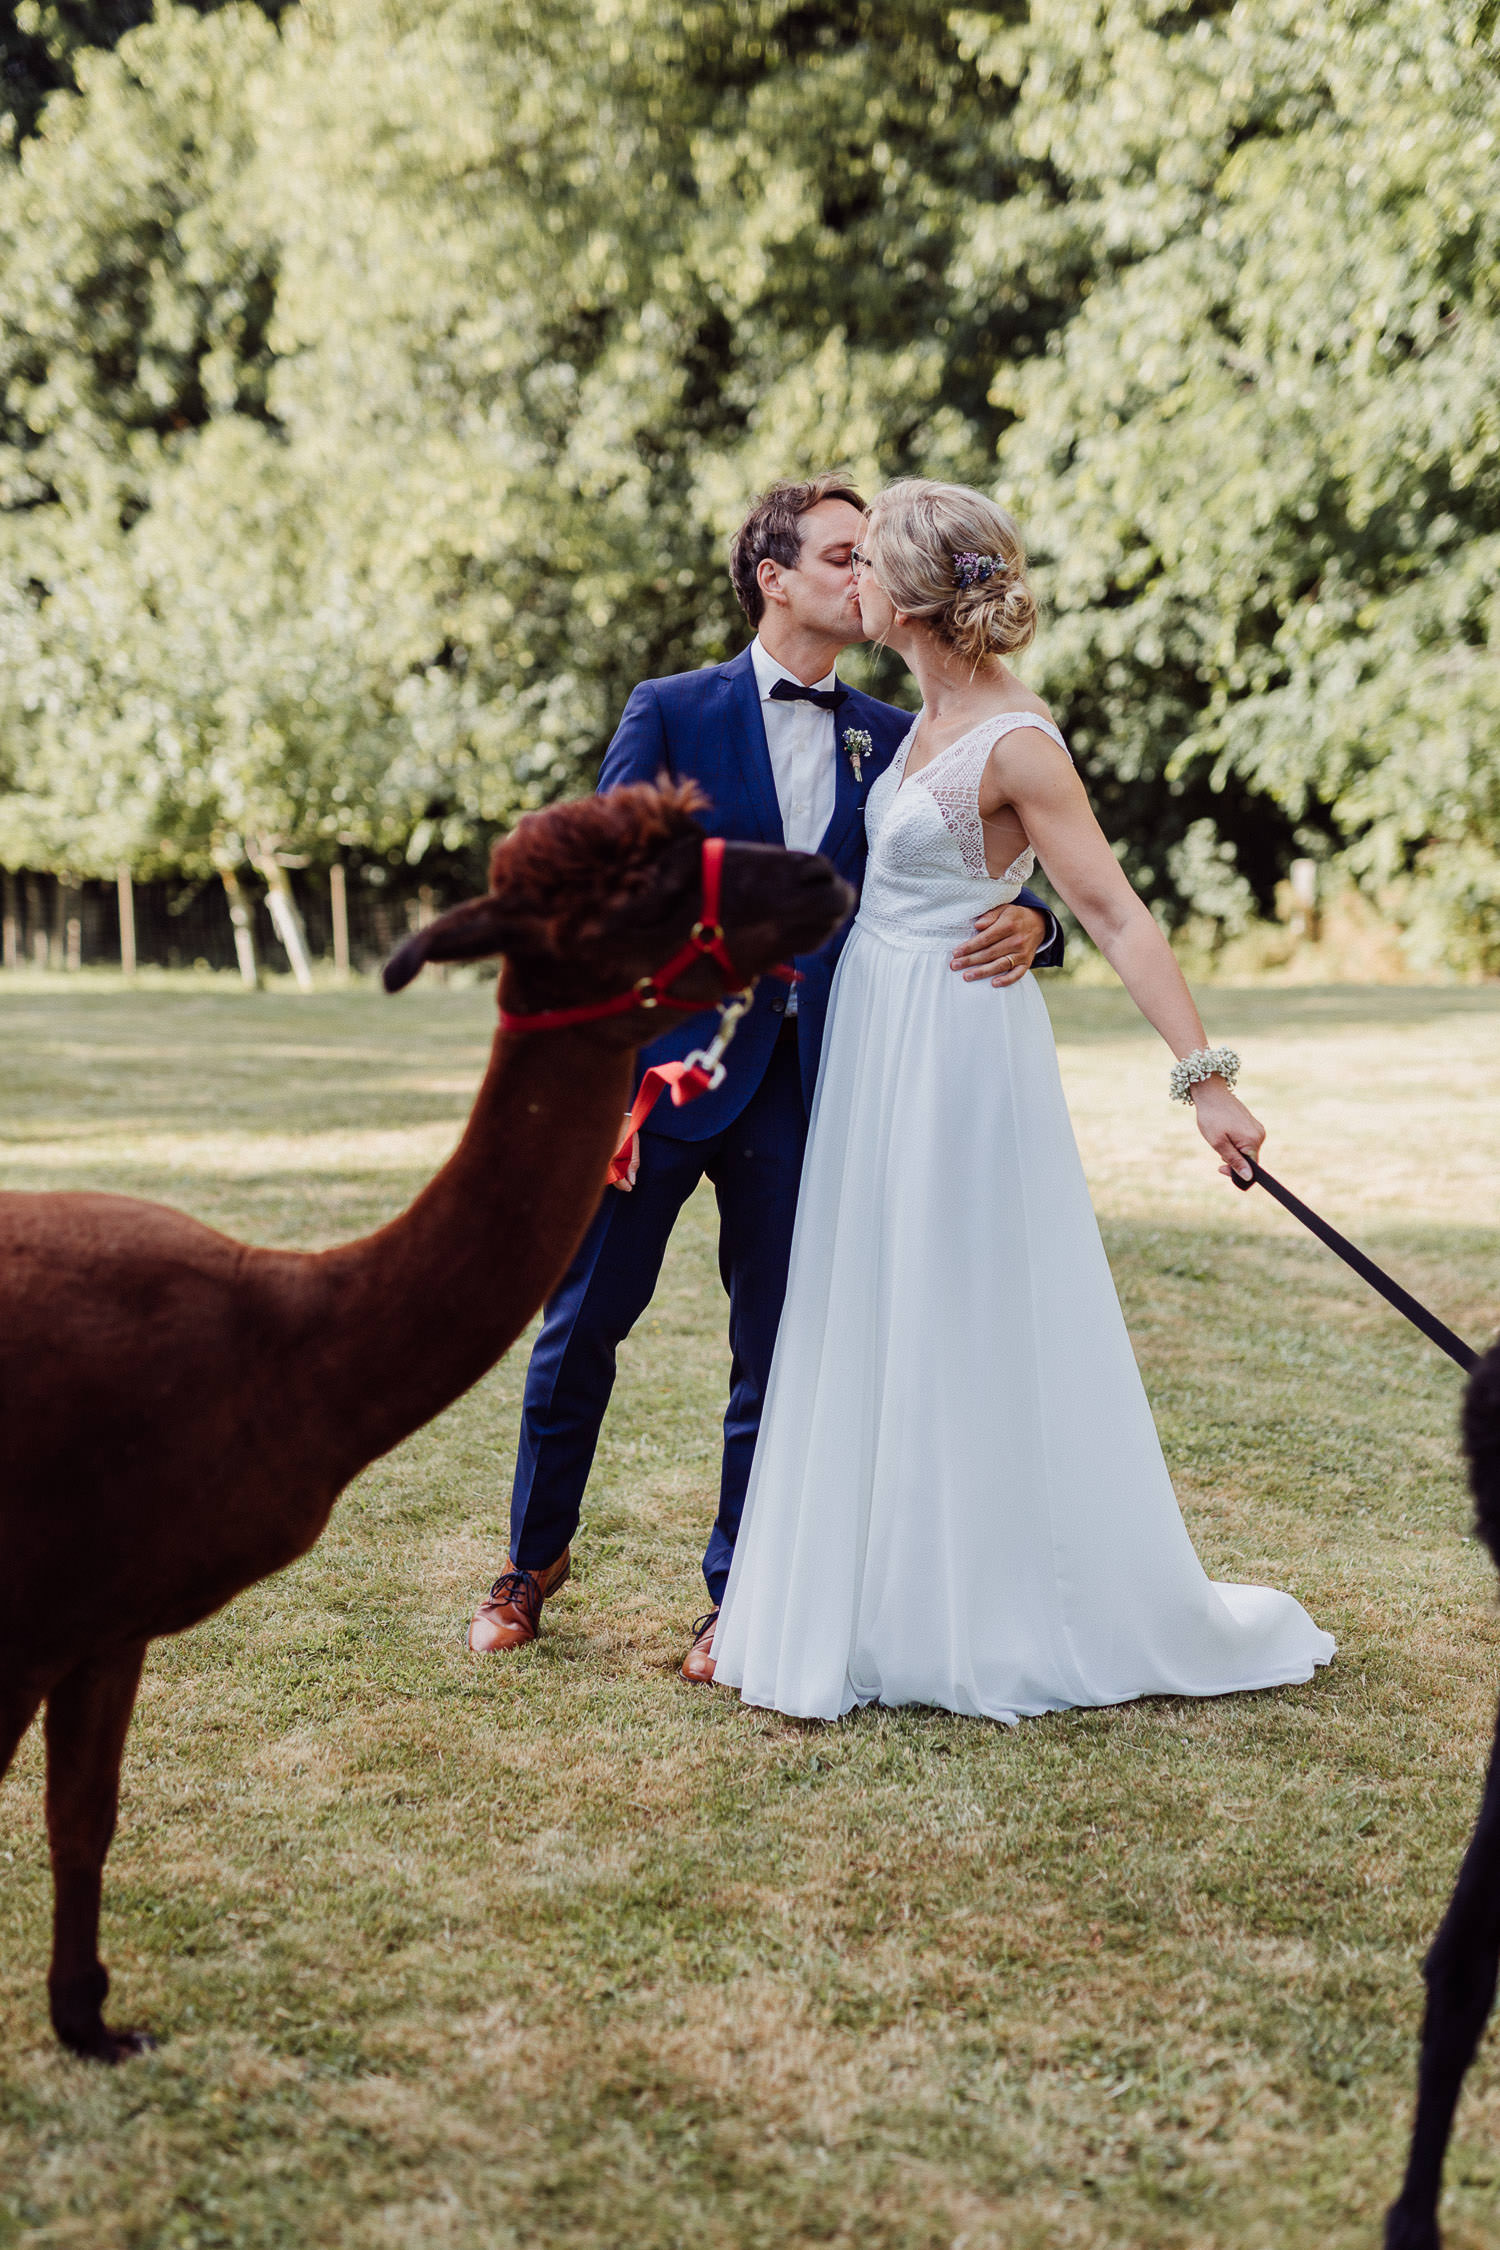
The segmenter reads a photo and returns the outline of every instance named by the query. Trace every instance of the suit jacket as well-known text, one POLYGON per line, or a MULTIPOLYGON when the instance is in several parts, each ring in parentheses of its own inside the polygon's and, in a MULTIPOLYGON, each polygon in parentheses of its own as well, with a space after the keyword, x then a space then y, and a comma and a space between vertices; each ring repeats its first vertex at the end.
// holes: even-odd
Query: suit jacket
MULTIPOLYGON (((657 779, 664 771, 674 780, 695 779, 711 802, 700 818, 707 833, 734 840, 783 844, 784 836, 749 648, 727 663, 643 683, 633 691, 601 767, 599 789, 657 779)), ((866 860, 864 806, 871 784, 893 757, 911 724, 911 714, 849 688, 835 719, 839 743, 851 728, 865 730, 874 744, 858 780, 842 748, 837 758, 835 809, 817 849, 859 891, 866 860)), ((651 1115, 648 1130, 682 1140, 706 1139, 727 1127, 759 1087, 785 1014, 788 987, 764 977, 727 1053, 725 1082, 715 1091, 677 1109, 664 1098, 651 1115)), ((797 1025, 804 1098, 811 1105, 833 972, 847 934, 847 924, 818 951, 798 958, 797 1025)), ((637 1079, 652 1064, 681 1057, 706 1043, 715 1025, 713 1013, 683 1019, 639 1054, 637 1079)), ((1054 967, 1063 957, 1060 928, 1035 963, 1054 967)), ((1042 900, 1023 889, 1021 900, 1046 913, 1042 900)))

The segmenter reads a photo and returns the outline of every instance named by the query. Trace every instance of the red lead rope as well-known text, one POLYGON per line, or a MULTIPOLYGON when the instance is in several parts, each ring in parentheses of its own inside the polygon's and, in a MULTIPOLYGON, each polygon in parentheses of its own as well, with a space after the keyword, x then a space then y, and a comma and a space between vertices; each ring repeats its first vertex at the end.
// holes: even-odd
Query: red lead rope
POLYGON ((753 986, 727 997, 719 1006, 719 1026, 707 1049, 697 1049, 681 1060, 652 1066, 644 1075, 606 1175, 606 1185, 626 1185, 635 1158, 638 1130, 664 1090, 670 1089, 673 1106, 683 1106, 719 1086, 726 1075, 722 1058, 741 1020, 752 1004, 753 986))
MULTIPOLYGON (((706 837, 702 849, 700 916, 683 946, 661 968, 610 999, 569 1008, 521 1014, 501 1008, 498 1020, 502 1031, 519 1034, 569 1027, 663 1005, 692 1015, 705 1012, 705 1002, 677 997, 668 988, 700 957, 710 957, 734 981, 741 975, 727 950, 719 912, 725 841, 706 837)), ((718 1086, 725 1076, 722 1055, 751 1002, 755 979, 719 1004, 720 1026, 708 1049, 695 1051, 682 1060, 651 1067, 644 1076, 607 1175, 608 1185, 622 1184, 628 1176, 637 1131, 663 1091, 670 1089, 673 1105, 681 1106, 718 1086)), ((795 983, 796 971, 779 964, 769 973, 795 983)))

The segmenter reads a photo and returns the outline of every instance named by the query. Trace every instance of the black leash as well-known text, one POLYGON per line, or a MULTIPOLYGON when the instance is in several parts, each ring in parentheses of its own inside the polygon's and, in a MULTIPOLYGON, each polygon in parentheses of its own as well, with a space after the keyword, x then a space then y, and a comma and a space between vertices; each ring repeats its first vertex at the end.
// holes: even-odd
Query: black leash
POLYGON ((1373 1262, 1249 1156, 1243 1156, 1254 1177, 1248 1181, 1231 1172, 1235 1186, 1245 1192, 1257 1182, 1398 1311, 1467 1372, 1477 1364, 1479 1355, 1449 1328, 1373 1262))

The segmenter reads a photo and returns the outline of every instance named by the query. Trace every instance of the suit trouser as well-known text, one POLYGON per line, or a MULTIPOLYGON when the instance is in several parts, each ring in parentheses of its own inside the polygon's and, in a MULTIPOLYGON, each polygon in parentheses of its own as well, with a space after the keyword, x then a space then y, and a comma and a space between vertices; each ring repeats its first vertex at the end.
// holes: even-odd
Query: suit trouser
POLYGON ((691 1143, 643 1130, 638 1178, 629 1194, 610 1188, 565 1278, 547 1304, 527 1375, 511 1508, 511 1555, 521 1567, 542 1570, 559 1556, 577 1530, 585 1487, 615 1377, 617 1348, 651 1301, 672 1227, 684 1202, 705 1175, 714 1183, 720 1219, 719 1264, 730 1305, 731 1389, 725 1420, 719 1506, 702 1567, 710 1598, 717 1605, 724 1590, 743 1505, 784 1296, 807 1124, 795 1038, 789 1027, 777 1041, 761 1085, 740 1115, 718 1135, 691 1143))

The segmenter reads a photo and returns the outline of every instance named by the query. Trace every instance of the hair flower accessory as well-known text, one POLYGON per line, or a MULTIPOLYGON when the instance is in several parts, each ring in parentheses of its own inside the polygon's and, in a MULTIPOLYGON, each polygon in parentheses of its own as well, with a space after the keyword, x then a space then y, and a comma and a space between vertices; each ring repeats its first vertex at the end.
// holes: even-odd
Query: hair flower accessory
POLYGON ((960 590, 967 590, 987 580, 1003 566, 1003 557, 970 552, 960 552, 954 556, 955 579, 960 590))
POLYGON ((862 782, 862 760, 873 751, 872 737, 867 731, 860 729, 846 729, 842 737, 842 746, 849 759, 856 783, 862 782))

